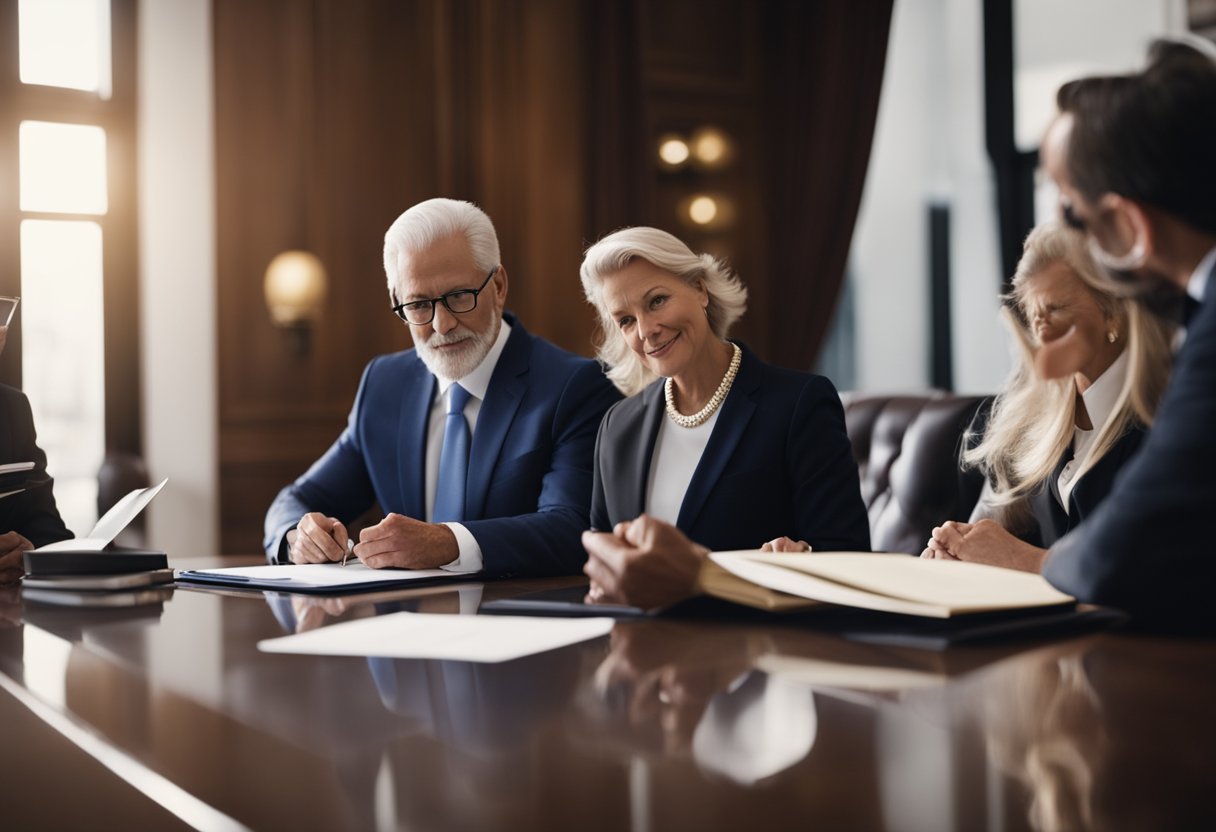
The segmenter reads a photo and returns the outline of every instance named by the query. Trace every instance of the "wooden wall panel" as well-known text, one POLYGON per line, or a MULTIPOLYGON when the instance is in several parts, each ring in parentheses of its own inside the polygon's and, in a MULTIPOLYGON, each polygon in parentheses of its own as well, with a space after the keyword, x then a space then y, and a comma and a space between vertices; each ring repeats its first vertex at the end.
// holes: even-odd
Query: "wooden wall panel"
POLYGON ((215 0, 216 99, 219 302, 221 548, 228 553, 257 551, 263 513, 277 489, 301 472, 340 433, 363 367, 373 355, 409 347, 408 331, 390 314, 381 256, 383 233, 404 208, 435 195, 468 199, 481 204, 495 221, 511 281, 509 303, 529 328, 569 348, 589 353, 590 318, 582 303, 576 274, 585 230, 585 170, 581 99, 583 6, 556 0, 539 2, 343 0, 215 0), (311 350, 304 356, 270 323, 261 294, 264 269, 276 252, 291 248, 308 248, 326 263, 331 285, 325 314, 311 332, 311 350))

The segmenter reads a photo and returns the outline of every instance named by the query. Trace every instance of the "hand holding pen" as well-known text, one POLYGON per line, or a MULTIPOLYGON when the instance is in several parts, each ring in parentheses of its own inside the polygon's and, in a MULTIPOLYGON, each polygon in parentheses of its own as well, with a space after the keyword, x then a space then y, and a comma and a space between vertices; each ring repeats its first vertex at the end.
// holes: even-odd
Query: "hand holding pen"
POLYGON ((351 555, 353 543, 344 524, 335 518, 326 516, 317 512, 310 512, 302 517, 296 529, 287 534, 288 552, 292 563, 300 564, 321 563, 342 563, 351 555))

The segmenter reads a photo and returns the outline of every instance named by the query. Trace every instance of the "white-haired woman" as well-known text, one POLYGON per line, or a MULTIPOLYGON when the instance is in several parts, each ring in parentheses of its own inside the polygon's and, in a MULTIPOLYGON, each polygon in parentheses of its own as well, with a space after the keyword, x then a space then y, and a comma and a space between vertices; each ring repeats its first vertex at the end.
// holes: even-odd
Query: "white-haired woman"
POLYGON ((1082 235, 1053 220, 1034 229, 1026 241, 1004 315, 1015 335, 1022 355, 1002 393, 997 396, 981 442, 963 453, 963 464, 980 468, 987 475, 986 491, 970 523, 949 522, 935 530, 922 556, 971 560, 1038 572, 1047 549, 1085 519, 1109 493, 1116 474, 1140 446, 1169 377, 1172 326, 1146 310, 1138 301, 1114 295, 1099 274, 1082 235), (1066 338, 1069 347, 1052 355, 1050 363, 1038 359, 1039 345, 1066 338))
MULTIPOLYGON (((869 528, 839 397, 827 378, 768 366, 746 348, 725 338, 746 307, 747 290, 725 265, 708 254, 697 255, 677 238, 659 229, 641 227, 619 230, 587 249, 580 273, 586 297, 598 312, 602 329, 599 352, 610 378, 627 397, 606 413, 597 438, 591 528, 623 534, 623 525, 644 514, 678 527, 688 538, 710 549, 869 550, 869 528)), ((640 558, 625 564, 605 562, 592 552, 587 566, 593 599, 658 606, 692 595, 704 550, 690 547, 685 558, 640 558)))

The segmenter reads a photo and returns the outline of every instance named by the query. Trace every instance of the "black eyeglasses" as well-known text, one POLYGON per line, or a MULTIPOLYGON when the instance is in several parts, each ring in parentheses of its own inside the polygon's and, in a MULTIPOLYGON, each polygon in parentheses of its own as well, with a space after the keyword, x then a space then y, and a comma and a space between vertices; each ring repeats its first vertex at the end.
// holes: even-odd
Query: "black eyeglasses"
POLYGON ((492 268, 479 288, 475 289, 458 289, 432 299, 409 301, 392 307, 392 311, 401 319, 410 325, 421 326, 429 324, 433 320, 436 304, 441 302, 450 313, 461 314, 470 312, 476 307, 478 295, 482 292, 500 266, 496 265, 492 268))

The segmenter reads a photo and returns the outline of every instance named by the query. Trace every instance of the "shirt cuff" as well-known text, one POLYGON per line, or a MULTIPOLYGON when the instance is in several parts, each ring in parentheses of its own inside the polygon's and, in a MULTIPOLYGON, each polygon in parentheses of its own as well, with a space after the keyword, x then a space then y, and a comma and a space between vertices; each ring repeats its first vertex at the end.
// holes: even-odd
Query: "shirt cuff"
POLYGON ((472 533, 460 523, 447 522, 443 524, 452 531, 457 540, 459 555, 457 559, 439 568, 453 572, 477 572, 483 569, 483 556, 479 545, 472 533))

